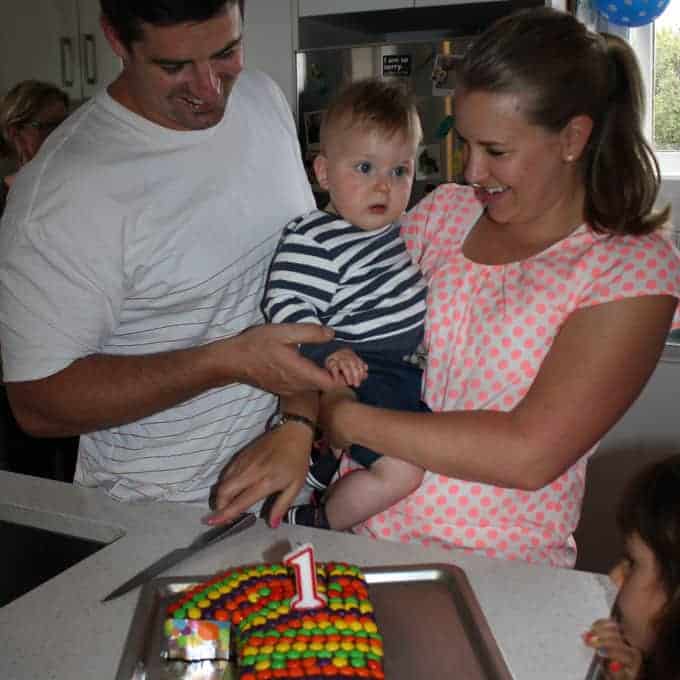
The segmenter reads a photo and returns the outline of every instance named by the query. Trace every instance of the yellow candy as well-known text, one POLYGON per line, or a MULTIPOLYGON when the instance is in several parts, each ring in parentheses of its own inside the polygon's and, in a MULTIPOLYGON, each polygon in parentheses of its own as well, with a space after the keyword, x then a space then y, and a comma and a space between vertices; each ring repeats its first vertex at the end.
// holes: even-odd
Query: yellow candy
POLYGON ((339 620, 335 623, 335 627, 339 630, 343 630, 347 628, 348 624, 343 620, 339 620))
POLYGON ((349 624, 349 627, 352 631, 357 632, 362 630, 363 628, 362 624, 356 621, 354 621, 349 624))
POLYGON ((211 606, 211 601, 207 599, 202 599, 204 600, 200 600, 197 604, 198 607, 203 609, 207 608, 211 606))
POLYGON ((200 619, 202 614, 201 615, 201 610, 195 607, 193 607, 188 610, 187 614, 188 618, 193 619, 200 619))
POLYGON ((256 603, 259 599, 259 595, 256 593, 249 593, 247 597, 248 601, 252 603, 256 603))
POLYGON ((312 621, 307 621, 303 622, 302 627, 305 630, 310 630, 316 627, 316 623, 312 621))
POLYGON ((266 670, 270 668, 270 661, 268 660, 264 660, 256 662, 255 667, 256 670, 266 670))
POLYGON ((313 642, 309 644, 309 649, 315 651, 320 651, 324 649, 324 647, 322 643, 318 642, 313 642))
POLYGON ((242 655, 245 656, 257 655, 258 651, 259 650, 255 647, 251 646, 245 646, 242 651, 242 655))
POLYGON ((331 626, 331 622, 327 620, 325 620, 318 623, 318 627, 323 630, 331 626))
POLYGON ((266 617, 262 616, 257 616, 252 620, 253 625, 260 625, 265 624, 267 620, 266 617))
POLYGON ((287 605, 281 605, 276 609, 276 613, 284 615, 289 613, 290 609, 287 605))
POLYGON ((341 648, 346 651, 352 651, 354 648, 354 644, 350 642, 344 641, 340 643, 341 648))
POLYGON ((368 633, 373 633, 377 632, 377 627, 375 623, 370 621, 365 623, 364 628, 368 633))
POLYGON ((370 649, 369 645, 364 642, 360 641, 357 641, 356 646, 357 650, 358 650, 364 653, 368 652, 370 649))
POLYGON ((330 605, 329 603, 329 608, 334 611, 336 611, 342 609, 344 609, 343 608, 342 604, 336 603, 331 603, 330 605))
POLYGON ((303 642, 299 641, 293 643, 292 648, 296 651, 302 652, 307 650, 307 644, 303 642))
POLYGON ((362 602, 360 605, 360 612, 363 613, 372 613, 374 610, 372 605, 368 602, 362 602))
POLYGON ((289 643, 287 642, 280 642, 275 645, 275 647, 276 651, 281 652, 288 652, 291 648, 289 643))
POLYGON ((340 668, 344 667, 348 665, 348 660, 342 657, 333 657, 332 662, 332 664, 336 667, 340 668))
POLYGON ((326 650, 332 652, 334 652, 341 648, 340 647, 339 643, 331 641, 327 643, 326 644, 326 650))

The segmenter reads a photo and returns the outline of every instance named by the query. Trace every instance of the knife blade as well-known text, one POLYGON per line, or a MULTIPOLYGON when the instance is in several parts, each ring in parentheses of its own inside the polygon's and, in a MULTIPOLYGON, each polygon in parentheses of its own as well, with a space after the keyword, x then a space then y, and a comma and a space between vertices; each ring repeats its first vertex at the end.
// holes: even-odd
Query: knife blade
POLYGON ((213 528, 204 532, 197 537, 186 547, 173 550, 150 565, 125 582, 102 599, 102 603, 110 601, 145 583, 157 575, 199 551, 218 541, 241 532, 253 525, 257 517, 252 513, 243 513, 230 522, 213 528))

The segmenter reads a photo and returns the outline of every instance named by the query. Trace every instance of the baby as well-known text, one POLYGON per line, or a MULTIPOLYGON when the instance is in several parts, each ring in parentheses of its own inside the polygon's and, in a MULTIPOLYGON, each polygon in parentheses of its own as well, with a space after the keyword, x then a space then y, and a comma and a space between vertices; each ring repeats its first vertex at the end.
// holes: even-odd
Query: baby
MULTIPOLYGON (((418 268, 411 262, 396 222, 406 209, 412 188, 416 152, 423 132, 412 97, 401 87, 375 78, 350 84, 331 102, 323 119, 320 133, 321 151, 313 165, 319 185, 330 193, 327 209, 299 217, 286 227, 272 264, 263 303, 264 314, 269 322, 314 322, 333 327, 336 339, 327 345, 302 347, 301 352, 327 368, 340 384, 352 390, 363 403, 411 411, 426 408, 421 402, 421 370, 406 358, 412 356, 423 339, 426 287, 418 268)), ((347 529, 397 502, 419 486, 424 471, 409 463, 385 456, 355 445, 348 454, 364 467, 330 485, 319 504, 291 507, 286 518, 288 522, 333 529, 347 529)), ((308 478, 317 488, 326 488, 337 468, 336 458, 328 455, 312 461, 308 478)))
POLYGON ((649 466, 634 478, 623 497, 618 513, 618 522, 625 539, 626 547, 623 559, 614 567, 610 576, 619 589, 615 607, 615 618, 598 620, 584 636, 585 644, 595 648, 604 659, 604 676, 609 679, 644 680, 677 680, 680 675, 680 455, 675 455, 665 460, 649 466))

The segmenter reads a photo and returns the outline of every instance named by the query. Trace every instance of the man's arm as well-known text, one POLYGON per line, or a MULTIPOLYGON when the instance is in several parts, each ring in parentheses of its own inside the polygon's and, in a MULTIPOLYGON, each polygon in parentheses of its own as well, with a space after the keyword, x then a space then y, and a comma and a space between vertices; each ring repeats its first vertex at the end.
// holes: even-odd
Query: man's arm
POLYGON ((246 383, 280 395, 289 395, 300 391, 326 389, 332 386, 332 380, 326 371, 298 354, 298 344, 326 342, 334 336, 330 329, 311 324, 281 324, 254 327, 232 338, 216 341, 200 347, 142 356, 93 355, 79 359, 58 373, 39 380, 7 383, 8 396, 16 418, 23 429, 36 436, 49 437, 71 436, 135 421, 189 399, 209 389, 236 382, 246 383))

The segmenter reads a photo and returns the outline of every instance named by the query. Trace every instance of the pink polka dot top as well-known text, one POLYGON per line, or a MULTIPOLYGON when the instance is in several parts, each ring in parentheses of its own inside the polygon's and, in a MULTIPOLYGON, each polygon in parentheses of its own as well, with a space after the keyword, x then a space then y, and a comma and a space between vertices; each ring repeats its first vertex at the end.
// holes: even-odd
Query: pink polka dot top
MULTIPOLYGON (((610 301, 651 294, 667 294, 680 298, 680 255, 665 234, 655 233, 641 237, 601 235, 583 225, 562 241, 525 260, 504 265, 482 265, 469 260, 462 254, 462 242, 483 211, 471 188, 448 183, 439 187, 405 216, 401 229, 413 258, 420 265, 429 287, 426 339, 428 358, 423 381, 424 399, 433 411, 492 409, 510 411, 528 391, 562 323, 574 310, 610 301)), ((533 492, 464 481, 427 472, 420 488, 397 504, 355 528, 356 532, 379 538, 470 550, 487 556, 567 567, 575 563, 576 548, 572 535, 579 518, 585 482, 586 464, 595 447, 552 483, 533 492)), ((354 465, 348 460, 343 463, 343 473, 354 465)))

